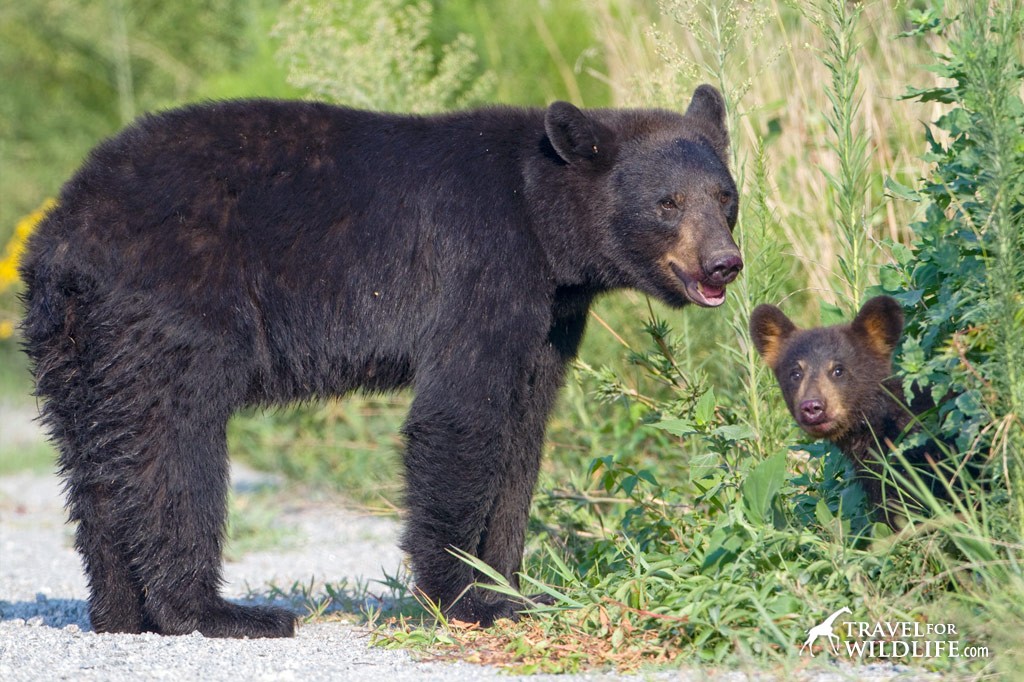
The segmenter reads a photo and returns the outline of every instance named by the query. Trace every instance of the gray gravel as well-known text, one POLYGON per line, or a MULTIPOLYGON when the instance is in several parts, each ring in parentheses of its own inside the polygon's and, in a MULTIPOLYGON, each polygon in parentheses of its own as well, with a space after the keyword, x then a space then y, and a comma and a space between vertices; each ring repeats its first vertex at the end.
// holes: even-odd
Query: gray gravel
MULTIPOLYGON (((197 633, 180 637, 96 634, 89 629, 86 604, 87 587, 78 555, 73 551, 71 530, 65 523, 60 485, 54 475, 24 473, 0 478, 0 681, 13 682, 36 680, 194 680, 236 682, 244 680, 431 680, 462 681, 510 678, 497 669, 462 663, 418 662, 407 652, 370 647, 367 629, 350 622, 319 622, 302 626, 293 640, 209 640, 197 633)), ((288 499, 274 520, 290 530, 286 544, 276 549, 250 553, 226 565, 224 595, 235 600, 269 593, 271 585, 286 589, 295 583, 320 585, 380 580, 399 571, 403 559, 396 545, 397 522, 347 510, 335 500, 288 499)), ((778 679, 775 675, 697 670, 628 676, 605 674, 531 676, 531 680, 721 680, 778 679)), ((854 668, 846 667, 786 674, 786 680, 884 680, 896 678, 897 670, 886 665, 854 668)), ((255 479, 236 468, 236 487, 251 487, 255 479)), ((9 421, 0 418, 0 438, 7 439, 9 421)))

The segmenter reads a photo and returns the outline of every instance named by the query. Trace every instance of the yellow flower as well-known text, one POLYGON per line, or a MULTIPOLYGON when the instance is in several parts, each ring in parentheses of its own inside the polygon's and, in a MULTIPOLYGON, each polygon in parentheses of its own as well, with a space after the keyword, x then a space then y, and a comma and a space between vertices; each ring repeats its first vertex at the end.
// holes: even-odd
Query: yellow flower
POLYGON ((14 331, 14 325, 12 321, 6 320, 2 320, 0 323, 0 339, 4 339, 9 338, 13 335, 14 331))
MULTIPOLYGON (((5 247, 3 257, 0 261, 0 292, 4 291, 18 281, 18 265, 29 235, 56 204, 55 200, 47 199, 34 211, 23 217, 17 224, 10 240, 5 247)), ((10 323, 6 323, 10 330, 0 322, 0 339, 10 335, 13 328, 10 323), (9 331, 5 336, 4 331, 9 331)))

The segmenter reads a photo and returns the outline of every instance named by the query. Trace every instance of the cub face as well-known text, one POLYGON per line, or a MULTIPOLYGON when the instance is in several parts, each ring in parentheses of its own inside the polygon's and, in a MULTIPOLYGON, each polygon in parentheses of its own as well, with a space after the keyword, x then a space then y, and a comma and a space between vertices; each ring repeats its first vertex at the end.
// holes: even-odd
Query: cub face
POLYGON ((856 425, 870 405, 883 390, 880 385, 892 372, 891 358, 903 328, 904 320, 900 305, 890 297, 882 296, 868 300, 851 323, 804 330, 798 329, 778 307, 762 304, 753 311, 750 323, 751 336, 756 348, 774 373, 790 412, 801 428, 814 437, 837 441, 856 425))

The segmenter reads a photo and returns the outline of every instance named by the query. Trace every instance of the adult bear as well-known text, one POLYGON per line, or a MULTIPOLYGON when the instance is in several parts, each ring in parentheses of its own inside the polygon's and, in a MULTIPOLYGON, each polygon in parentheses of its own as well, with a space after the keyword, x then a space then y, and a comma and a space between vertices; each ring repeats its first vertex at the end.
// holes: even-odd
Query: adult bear
POLYGON ((582 110, 559 101, 544 109, 492 108, 427 117, 374 113, 314 103, 253 100, 203 104, 146 117, 95 149, 28 244, 22 266, 27 310, 23 330, 47 427, 56 443, 90 587, 90 614, 93 630, 238 637, 293 635, 294 614, 281 609, 238 606, 218 596, 228 477, 225 424, 239 407, 411 387, 415 395, 404 429, 408 519, 404 539, 418 588, 454 618, 487 625, 524 605, 474 587, 474 571, 448 551, 454 546, 480 558, 515 583, 548 415, 568 362, 575 357, 594 296, 628 286, 675 305, 718 306, 743 264, 731 234, 737 215, 737 190, 728 171, 724 100, 714 88, 700 85, 684 115, 658 110, 582 110))

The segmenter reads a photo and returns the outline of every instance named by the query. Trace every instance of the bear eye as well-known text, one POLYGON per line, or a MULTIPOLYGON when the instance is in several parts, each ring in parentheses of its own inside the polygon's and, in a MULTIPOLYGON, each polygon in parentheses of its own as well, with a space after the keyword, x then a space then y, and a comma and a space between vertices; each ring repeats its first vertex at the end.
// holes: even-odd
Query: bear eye
POLYGON ((791 370, 790 375, 790 379, 793 381, 798 381, 802 379, 803 373, 799 368, 791 370))
POLYGON ((659 205, 661 209, 668 210, 674 210, 678 208, 676 200, 671 197, 665 197, 659 201, 659 205))
POLYGON ((719 200, 722 205, 726 205, 730 202, 732 198, 732 194, 727 191, 722 191, 719 195, 719 200))
POLYGON ((833 368, 831 373, 833 378, 837 378, 843 376, 845 372, 844 368, 840 365, 838 365, 833 368))

